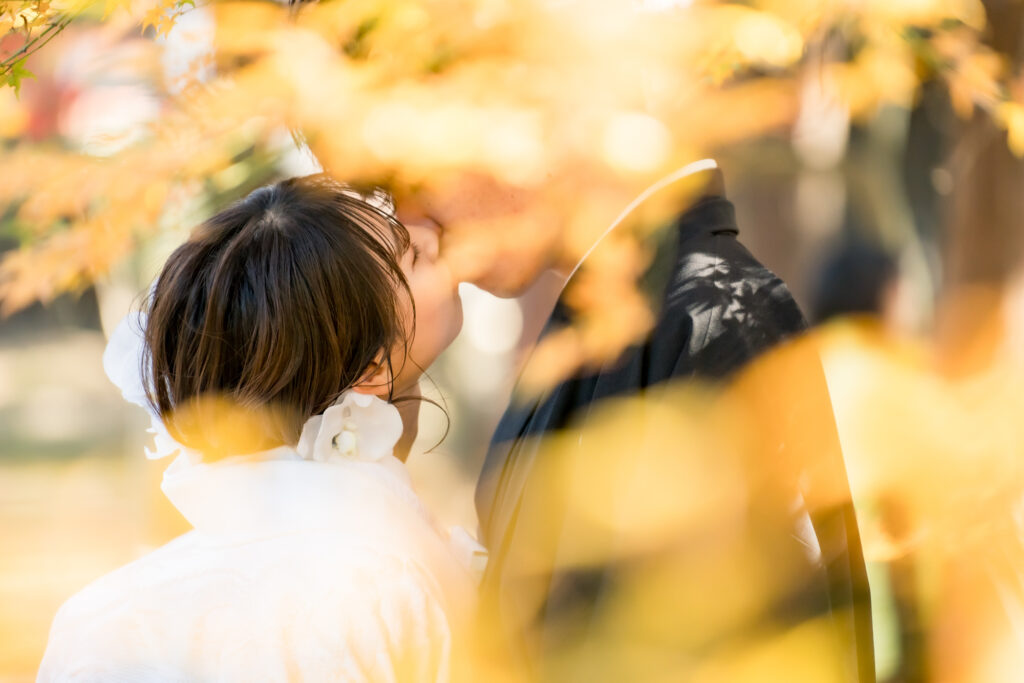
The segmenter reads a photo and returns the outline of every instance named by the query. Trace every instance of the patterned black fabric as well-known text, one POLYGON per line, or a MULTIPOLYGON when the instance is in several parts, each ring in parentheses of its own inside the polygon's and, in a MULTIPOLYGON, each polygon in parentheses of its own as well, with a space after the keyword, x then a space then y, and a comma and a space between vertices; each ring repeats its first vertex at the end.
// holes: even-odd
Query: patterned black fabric
MULTIPOLYGON (((491 554, 483 585, 484 602, 503 621, 503 610, 519 609, 530 601, 520 600, 518 579, 506 575, 506 560, 514 549, 536 543, 519 529, 520 514, 544 514, 544 523, 557 530, 562 523, 562 511, 550 503, 531 502, 539 457, 543 457, 543 440, 531 438, 578 424, 598 402, 611 397, 631 395, 674 378, 726 379, 764 351, 805 330, 806 322, 783 282, 761 264, 739 242, 733 206, 724 197, 704 197, 679 218, 662 243, 645 282, 648 293, 661 302, 660 315, 649 337, 600 369, 578 373, 538 399, 522 403, 515 399, 496 430, 477 488, 476 501, 482 540, 491 554)), ((795 619, 853 608, 853 622, 840 625, 849 634, 848 677, 851 681, 875 680, 866 576, 853 509, 850 505, 814 514, 813 522, 825 563, 821 572, 808 576, 807 585, 779 610, 790 612, 795 619)), ((531 618, 532 627, 545 638, 561 628, 567 614, 578 623, 599 600, 616 568, 605 568, 552 577, 542 589, 541 608, 531 618)), ((834 446, 820 456, 829 460, 826 468, 845 490, 849 491, 836 436, 834 446)), ((543 334, 570 323, 569 310, 559 301, 543 334)), ((821 375, 819 405, 834 435, 827 389, 818 363, 815 371, 821 375)), ((509 642, 517 656, 528 659, 537 655, 536 646, 509 642)), ((510 642, 537 636, 509 633, 510 642)))

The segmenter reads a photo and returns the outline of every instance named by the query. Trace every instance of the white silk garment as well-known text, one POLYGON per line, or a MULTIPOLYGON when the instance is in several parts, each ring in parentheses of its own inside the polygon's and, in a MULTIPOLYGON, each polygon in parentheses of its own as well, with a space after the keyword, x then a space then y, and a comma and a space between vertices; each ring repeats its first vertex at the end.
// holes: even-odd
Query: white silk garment
POLYGON ((345 458, 326 463, 301 459, 292 449, 282 448, 257 457, 194 465, 179 458, 164 476, 163 491, 196 529, 136 561, 97 580, 65 603, 55 619, 38 681, 447 681, 476 587, 430 520, 410 487, 403 464, 389 455, 374 463, 345 458))

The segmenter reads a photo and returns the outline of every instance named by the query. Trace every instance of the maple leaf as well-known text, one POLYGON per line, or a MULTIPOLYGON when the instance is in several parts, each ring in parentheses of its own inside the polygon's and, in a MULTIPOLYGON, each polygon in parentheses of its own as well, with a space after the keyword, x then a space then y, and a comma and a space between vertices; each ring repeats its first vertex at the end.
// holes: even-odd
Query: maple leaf
POLYGON ((20 89, 22 81, 26 77, 31 78, 35 78, 34 74, 25 68, 26 57, 13 64, 8 72, 4 77, 6 84, 10 86, 14 89, 16 96, 20 97, 20 89))
POLYGON ((140 24, 143 32, 151 26, 155 26, 162 17, 165 11, 164 7, 160 4, 153 7, 145 13, 140 24))
POLYGON ((142 22, 142 30, 144 31, 150 27, 154 28, 157 36, 166 36, 173 27, 180 13, 171 11, 178 5, 177 0, 162 0, 148 11, 143 18, 142 22))
POLYGON ((175 13, 176 14, 166 15, 155 25, 156 35, 159 37, 167 37, 175 25, 176 21, 181 14, 175 13))

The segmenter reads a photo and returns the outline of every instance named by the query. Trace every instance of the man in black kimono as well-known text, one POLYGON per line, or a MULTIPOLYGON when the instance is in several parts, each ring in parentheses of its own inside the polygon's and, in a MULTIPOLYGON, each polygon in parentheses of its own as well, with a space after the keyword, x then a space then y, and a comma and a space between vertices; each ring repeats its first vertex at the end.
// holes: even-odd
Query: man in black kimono
MULTIPOLYGON (((475 494, 482 541, 491 553, 483 582, 483 605, 499 634, 500 646, 532 676, 550 680, 641 680, 666 675, 666 670, 653 659, 645 664, 635 651, 616 653, 617 641, 606 636, 609 597, 635 568, 617 560, 584 567, 560 567, 555 560, 560 545, 576 533, 556 490, 561 483, 542 480, 550 440, 537 437, 578 429, 597 404, 618 397, 648 394, 671 379, 698 379, 726 383, 764 352, 805 331, 806 322, 783 282, 757 261, 739 242, 733 206, 725 197, 718 169, 705 172, 705 189, 665 232, 643 285, 658 310, 656 324, 644 340, 625 350, 615 362, 579 371, 539 397, 515 397, 496 430, 475 494), (544 571, 522 569, 539 557, 551 562, 544 571), (587 655, 574 660, 565 653, 572 648, 587 655), (586 649, 588 639, 601 645, 586 649)), ((780 508, 754 522, 758 542, 777 543, 779 563, 794 561, 800 566, 795 587, 729 634, 744 637, 770 623, 782 630, 820 616, 834 625, 836 680, 874 681, 874 669, 870 612, 865 566, 823 373, 816 356, 801 355, 801 396, 790 407, 784 394, 760 404, 797 426, 814 422, 812 451, 789 484, 829 489, 825 505, 804 506, 803 516, 810 521, 808 543, 786 524, 799 525, 799 515, 780 508), (815 548, 806 563, 792 538, 815 548)), ((663 605, 664 611, 681 612, 698 625, 705 617, 698 603, 672 594, 663 605)), ((761 453, 776 454, 801 449, 782 429, 766 436, 761 453)), ((573 322, 569 308, 560 299, 543 332, 545 336, 573 322)), ((719 644, 682 639, 679 649, 702 651, 680 653, 681 661, 697 660, 719 644)), ((586 446, 579 446, 579 461, 587 463, 586 446)), ((804 501, 815 497, 815 491, 805 492, 804 501)), ((748 580, 758 582, 756 569, 748 580)))

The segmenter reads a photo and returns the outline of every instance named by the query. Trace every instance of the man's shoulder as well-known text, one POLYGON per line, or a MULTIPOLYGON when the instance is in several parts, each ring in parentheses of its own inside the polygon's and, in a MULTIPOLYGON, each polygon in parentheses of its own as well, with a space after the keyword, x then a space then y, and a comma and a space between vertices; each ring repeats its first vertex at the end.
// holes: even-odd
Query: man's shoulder
POLYGON ((737 239, 735 233, 722 233, 703 236, 683 244, 666 295, 665 305, 673 314, 706 312, 716 310, 723 315, 728 314, 753 322, 765 318, 770 318, 783 327, 791 327, 795 330, 804 328, 804 319, 785 282, 777 275, 754 257, 737 239))
POLYGON ((806 320, 783 280, 758 260, 737 240, 735 231, 705 234, 682 243, 673 274, 667 289, 659 325, 652 334, 656 344, 659 336, 671 335, 683 320, 689 333, 672 374, 677 375, 727 376, 769 348, 806 329, 806 320))

